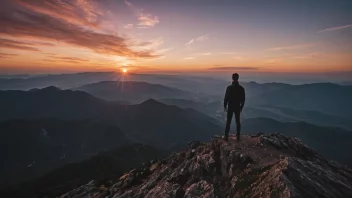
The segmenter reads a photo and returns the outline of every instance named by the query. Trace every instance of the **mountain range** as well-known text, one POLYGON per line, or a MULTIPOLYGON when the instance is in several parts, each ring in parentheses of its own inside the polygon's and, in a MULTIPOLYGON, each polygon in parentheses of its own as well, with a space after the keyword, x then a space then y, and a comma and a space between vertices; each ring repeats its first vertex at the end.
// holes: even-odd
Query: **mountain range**
POLYGON ((352 116, 352 112, 349 110, 352 109, 352 86, 343 86, 335 84, 329 83, 316 83, 314 84, 296 85, 289 88, 280 89, 275 91, 269 91, 262 94, 258 97, 250 98, 249 100, 249 104, 260 105, 268 105, 272 106, 283 107, 300 110, 309 110, 321 112, 329 115, 342 116, 340 117, 351 118, 352 116))
MULTIPOLYGON (((315 125, 339 127, 348 130, 352 130, 352 119, 347 117, 337 116, 326 114, 318 111, 306 110, 299 110, 290 108, 273 106, 268 105, 256 106, 246 105, 243 111, 241 116, 243 119, 256 118, 270 118, 278 121, 285 122, 307 122, 311 123, 315 125)), ((223 103, 219 101, 207 102, 187 100, 188 99, 182 99, 165 98, 157 100, 161 102, 170 105, 174 105, 183 108, 191 108, 196 110, 216 119, 224 124, 226 120, 226 115, 223 108, 223 103)))
MULTIPOLYGON (((0 91, 0 113, 0 129, 0 156, 5 162, 1 164, 0 183, 4 191, 0 195, 19 197, 26 195, 56 197, 63 194, 70 197, 79 192, 93 193, 88 189, 100 189, 98 195, 105 196, 100 192, 129 196, 144 196, 147 191, 138 191, 128 194, 128 190, 135 191, 134 186, 138 186, 142 189, 147 188, 154 176, 149 175, 142 180, 136 179, 145 174, 162 174, 162 165, 170 172, 169 178, 173 178, 177 169, 173 161, 181 158, 185 145, 208 141, 216 135, 221 135, 224 130, 225 115, 222 104, 223 90, 229 82, 210 78, 184 76, 150 75, 130 74, 131 79, 122 82, 121 77, 112 73, 83 73, 79 74, 39 76, 14 79, 0 79, 0 89, 9 89, 0 91), (170 157, 150 164, 145 162, 176 150, 179 157, 170 157), (143 162, 142 168, 123 175, 132 168, 140 167, 143 162), (77 191, 69 191, 78 187, 77 191), (117 192, 113 185, 118 186, 117 192), (51 86, 42 88, 46 84, 51 86), (24 90, 10 90, 16 88, 24 90)), ((261 144, 265 145, 266 138, 275 137, 268 142, 279 149, 284 146, 283 151, 263 151, 263 155, 280 153, 285 155, 298 147, 307 150, 301 143, 306 144, 326 158, 351 167, 352 163, 349 153, 352 130, 350 109, 352 100, 351 87, 328 83, 293 85, 281 83, 260 83, 250 82, 241 84, 246 88, 247 102, 242 114, 242 134, 271 133, 275 135, 258 135, 260 142, 252 147, 260 151, 261 144), (299 137, 302 142, 291 148, 283 144, 292 137, 299 137), (282 139, 286 140, 278 144, 282 139)), ((231 188, 217 183, 201 183, 194 181, 212 177, 207 172, 204 176, 194 175, 187 179, 188 185, 167 181, 171 184, 183 186, 184 192, 178 188, 169 188, 178 193, 193 196, 192 185, 231 188)), ((321 161, 322 157, 314 154, 315 163, 319 165, 325 164, 323 168, 326 171, 340 166, 332 162, 321 161)), ((193 161, 183 161, 198 167, 199 157, 193 161)), ((232 142, 230 146, 234 152, 239 152, 236 143, 232 142)), ((163 178, 160 184, 162 188, 169 189, 163 178)), ((193 149, 185 149, 185 155, 192 155, 193 149)), ((296 163, 307 159, 303 157, 298 160, 291 158, 296 163)), ((214 147, 200 147, 215 152, 214 147)), ((222 147, 226 144, 215 141, 218 146, 222 147)), ((204 157, 201 152, 196 151, 200 157, 204 157)), ((182 165, 184 171, 190 167, 182 165)), ((343 171, 348 172, 348 168, 344 166, 343 171)), ((176 176, 176 182, 183 179, 176 176)), ((234 122, 230 131, 234 132, 234 122)), ((316 167, 310 167, 314 173, 316 167)), ((233 193, 225 190, 221 193, 233 193)), ((271 166, 280 166, 275 163, 271 166)), ((155 192, 159 190, 152 188, 155 192)))
POLYGON ((39 176, 63 164, 84 159, 87 154, 93 154, 130 142, 142 142, 169 151, 174 151, 193 139, 207 141, 216 133, 221 133, 222 127, 219 122, 210 117, 191 109, 184 109, 174 106, 166 105, 151 99, 136 105, 119 105, 113 102, 108 102, 94 97, 84 92, 68 90, 63 90, 54 87, 25 91, 0 91, 0 112, 9 112, 1 115, 0 131, 1 139, 1 155, 6 163, 2 164, 3 183, 9 184, 39 176))
POLYGON ((86 92, 94 96, 110 101, 127 101, 131 103, 139 103, 149 99, 170 98, 175 98, 192 99, 196 97, 196 95, 192 93, 169 87, 157 84, 152 84, 144 82, 130 81, 105 81, 97 83, 89 84, 74 89, 86 92))
POLYGON ((0 120, 21 119, 55 118, 64 120, 81 119, 90 119, 118 126, 121 130, 127 134, 131 134, 141 140, 159 144, 156 145, 166 146, 170 148, 184 143, 194 138, 205 140, 209 139, 214 133, 214 131, 221 131, 220 123, 216 120, 210 117, 191 109, 184 109, 174 106, 166 105, 151 99, 147 100, 141 104, 131 105, 121 105, 96 98, 82 91, 63 90, 53 87, 27 91, 0 91, 0 110, 9 113, 0 115, 0 120))
MULTIPOLYGON (((75 89, 79 87, 92 91, 93 95, 106 99, 112 100, 119 99, 125 94, 119 94, 122 89, 115 89, 112 82, 107 82, 99 83, 102 81, 120 81, 125 78, 128 82, 135 81, 148 83, 153 85, 136 85, 141 86, 150 92, 144 92, 145 97, 151 95, 154 99, 167 98, 185 98, 190 99, 189 95, 202 93, 201 102, 222 101, 226 87, 231 83, 228 81, 208 77, 192 76, 163 75, 145 74, 128 74, 126 77, 118 73, 105 72, 91 73, 87 73, 52 75, 23 78, 6 78, 0 79, 0 90, 28 90, 34 88, 44 88, 50 86, 55 86, 64 89, 75 89)), ((341 85, 329 83, 315 83, 309 84, 293 85, 282 83, 268 83, 244 82, 241 83, 246 90, 249 106, 271 106, 283 108, 288 108, 296 110, 315 111, 329 115, 343 117, 348 119, 352 117, 351 110, 352 90, 352 86, 348 85, 341 85)), ((143 97, 138 102, 144 99, 151 99, 132 94, 133 98, 143 97)), ((125 92, 133 92, 133 90, 124 89, 125 92)))

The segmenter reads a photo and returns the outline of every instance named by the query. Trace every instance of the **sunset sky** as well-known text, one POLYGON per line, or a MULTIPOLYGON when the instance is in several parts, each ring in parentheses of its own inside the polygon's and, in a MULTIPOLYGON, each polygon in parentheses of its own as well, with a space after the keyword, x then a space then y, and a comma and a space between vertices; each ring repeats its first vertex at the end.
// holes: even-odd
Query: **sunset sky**
POLYGON ((0 0, 0 73, 43 73, 93 71, 110 71, 119 70, 124 67, 137 72, 173 71, 194 72, 200 71, 209 72, 245 71, 250 72, 352 72, 352 0, 128 0, 0 0))

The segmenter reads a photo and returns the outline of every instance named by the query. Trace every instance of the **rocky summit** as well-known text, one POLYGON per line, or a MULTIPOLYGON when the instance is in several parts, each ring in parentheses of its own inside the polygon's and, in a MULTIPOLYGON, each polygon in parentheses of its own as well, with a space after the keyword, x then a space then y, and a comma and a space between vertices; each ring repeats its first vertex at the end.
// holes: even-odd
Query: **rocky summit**
POLYGON ((289 138, 280 134, 267 135, 259 134, 254 136, 242 136, 239 142, 232 135, 228 141, 224 141, 219 137, 215 137, 210 143, 202 143, 198 141, 191 141, 187 148, 178 153, 173 153, 163 160, 152 161, 141 168, 132 170, 120 177, 117 183, 108 182, 104 185, 98 185, 93 181, 61 196, 61 198, 75 198, 92 197, 96 198, 159 197, 184 197, 188 198, 195 197, 278 197, 282 198, 295 197, 326 197, 330 198, 337 197, 352 197, 352 170, 333 162, 326 160, 313 150, 305 145, 297 138, 289 138))

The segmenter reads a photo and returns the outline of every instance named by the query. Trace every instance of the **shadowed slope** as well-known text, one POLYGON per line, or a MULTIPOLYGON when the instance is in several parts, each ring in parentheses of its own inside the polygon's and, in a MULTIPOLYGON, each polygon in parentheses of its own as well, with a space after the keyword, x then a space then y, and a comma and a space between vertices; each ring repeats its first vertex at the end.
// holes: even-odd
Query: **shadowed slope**
POLYGON ((87 160, 80 162, 66 165, 55 170, 44 176, 27 183, 22 183, 16 186, 7 189, 0 192, 0 196, 7 197, 29 197, 42 197, 40 196, 56 197, 65 192, 93 180, 97 182, 105 185, 115 181, 125 172, 134 167, 138 168, 144 163, 149 163, 150 160, 154 160, 164 155, 163 151, 154 148, 143 144, 136 143, 134 144, 129 144, 115 148, 106 152, 103 152, 87 160))

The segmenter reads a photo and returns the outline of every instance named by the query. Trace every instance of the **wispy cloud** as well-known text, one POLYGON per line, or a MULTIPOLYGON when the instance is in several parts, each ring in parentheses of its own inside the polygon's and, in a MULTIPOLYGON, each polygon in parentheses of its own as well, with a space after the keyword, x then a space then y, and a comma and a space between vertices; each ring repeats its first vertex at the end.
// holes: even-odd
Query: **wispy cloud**
POLYGON ((95 1, 85 0, 59 1, 57 0, 38 0, 34 1, 22 0, 13 0, 14 3, 34 12, 39 14, 46 15, 71 23, 79 25, 83 25, 93 27, 97 27, 100 21, 100 17, 102 16, 102 12, 98 5, 93 3, 95 1))
POLYGON ((149 13, 146 13, 142 10, 144 9, 138 9, 130 2, 126 0, 124 0, 125 4, 137 15, 137 19, 139 20, 138 28, 147 28, 152 27, 160 23, 159 17, 157 16, 155 16, 149 13))
POLYGON ((99 26, 99 20, 100 12, 98 12, 99 8, 94 9, 94 4, 89 3, 90 1, 85 0, 67 1, 45 0, 31 1, 19 0, 15 0, 10 3, 7 1, 0 1, 0 37, 7 38, 6 42, 1 42, 1 48, 7 48, 20 49, 24 50, 39 51, 32 45, 23 43, 19 43, 18 39, 33 39, 45 42, 58 42, 79 48, 85 48, 100 54, 107 54, 121 56, 143 58, 155 58, 157 56, 153 50, 144 50, 140 51, 132 49, 131 40, 117 34, 107 34, 102 31, 95 31, 99 26))
POLYGON ((194 43, 194 39, 192 39, 184 45, 188 46, 194 43))
POLYGON ((218 54, 227 55, 236 55, 239 53, 233 52, 222 52, 218 54))
POLYGON ((275 64, 283 60, 281 59, 283 58, 271 58, 273 59, 269 59, 265 61, 264 62, 268 64, 275 64))
POLYGON ((17 54, 9 53, 0 53, 0 58, 10 58, 15 56, 19 56, 17 54))
POLYGON ((306 59, 311 57, 305 56, 295 56, 297 57, 293 57, 291 58, 300 59, 306 59))
POLYGON ((160 54, 173 50, 173 48, 163 48, 165 49, 156 50, 157 53, 160 54))
POLYGON ((203 35, 196 38, 192 39, 184 45, 189 46, 196 43, 197 42, 202 42, 208 40, 209 40, 210 36, 210 33, 203 35))
POLYGON ((243 58, 244 57, 236 56, 232 58, 235 58, 233 59, 242 60, 243 58))
POLYGON ((75 57, 64 56, 58 55, 50 55, 52 56, 47 56, 47 58, 45 59, 43 59, 43 61, 50 62, 58 62, 62 63, 60 62, 73 63, 79 63, 86 62, 90 61, 88 59, 84 59, 75 57))
POLYGON ((20 50, 33 51, 40 51, 40 50, 34 47, 34 44, 26 42, 18 41, 13 40, 9 39, 0 38, 0 48, 4 48, 20 50))
POLYGON ((62 60, 67 60, 82 61, 88 61, 88 59, 84 59, 75 57, 63 56, 49 56, 52 58, 62 60))
POLYGON ((52 43, 45 42, 39 41, 34 41, 30 43, 33 43, 31 44, 46 46, 56 46, 56 44, 52 43))
POLYGON ((195 39, 195 41, 204 41, 209 39, 210 37, 210 33, 207 34, 202 36, 201 36, 195 39))
POLYGON ((133 29, 134 27, 134 25, 132 24, 128 24, 124 25, 124 28, 127 29, 133 29))
POLYGON ((188 60, 192 60, 196 58, 194 57, 186 57, 183 59, 188 60))
POLYGON ((343 29, 350 28, 352 27, 352 24, 348 24, 348 25, 341 26, 329 28, 318 31, 320 34, 320 32, 324 32, 335 31, 343 29))
POLYGON ((212 67, 207 69, 211 70, 226 71, 240 71, 238 70, 246 71, 257 70, 260 68, 256 67, 244 67, 228 66, 222 66, 220 67, 212 67))
POLYGON ((158 17, 156 16, 150 15, 152 14, 147 14, 141 13, 141 14, 138 18, 138 20, 141 22, 137 25, 144 27, 152 27, 159 23, 160 22, 158 17))
POLYGON ((134 8, 132 4, 133 3, 128 2, 130 1, 124 0, 125 4, 130 7, 133 8, 134 8))
POLYGON ((297 49, 306 48, 314 46, 314 44, 300 44, 302 45, 298 45, 286 46, 276 47, 268 49, 267 50, 275 51, 288 50, 292 50, 297 49))
POLYGON ((292 56, 292 58, 298 59, 302 59, 313 58, 319 55, 316 53, 309 53, 311 54, 306 54, 302 55, 292 56))
POLYGON ((152 40, 141 42, 140 42, 133 44, 137 46, 137 48, 141 49, 150 50, 155 50, 162 45, 163 45, 164 41, 164 39, 160 37, 161 38, 157 38, 152 40))
POLYGON ((194 55, 201 56, 209 56, 213 54, 210 52, 206 52, 204 53, 197 53, 194 55))

